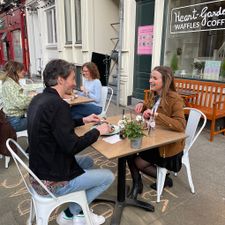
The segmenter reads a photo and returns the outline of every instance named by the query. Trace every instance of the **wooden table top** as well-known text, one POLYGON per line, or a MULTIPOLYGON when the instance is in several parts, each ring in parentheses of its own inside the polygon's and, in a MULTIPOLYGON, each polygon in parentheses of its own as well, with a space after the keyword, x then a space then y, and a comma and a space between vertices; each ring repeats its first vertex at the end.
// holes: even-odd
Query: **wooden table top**
POLYGON ((84 96, 78 96, 78 97, 72 100, 68 99, 63 99, 68 102, 71 106, 84 103, 94 102, 94 99, 89 98, 84 96))
MULTIPOLYGON (((164 129, 161 127, 155 127, 157 128, 148 135, 146 130, 145 132, 146 136, 144 136, 142 141, 142 145, 140 149, 132 149, 130 146, 130 142, 127 138, 118 142, 114 144, 111 144, 106 142, 102 140, 104 137, 99 137, 98 141, 91 146, 103 155, 108 159, 120 158, 126 156, 146 150, 152 148, 175 142, 182 139, 186 138, 186 137, 185 133, 177 132, 169 130, 164 129)), ((87 124, 89 125, 82 126, 75 129, 76 134, 81 135, 85 133, 90 130, 90 129, 93 124, 87 124)), ((111 117, 107 118, 107 122, 108 121, 112 124, 116 125, 119 120, 122 116, 113 116, 115 117, 111 117)))

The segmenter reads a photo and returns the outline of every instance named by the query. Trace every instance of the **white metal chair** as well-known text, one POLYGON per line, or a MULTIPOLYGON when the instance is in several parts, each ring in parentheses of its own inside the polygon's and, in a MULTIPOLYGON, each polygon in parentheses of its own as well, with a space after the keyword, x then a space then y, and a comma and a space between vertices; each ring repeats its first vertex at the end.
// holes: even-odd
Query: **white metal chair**
MULTIPOLYGON (((22 137, 27 137, 28 139, 28 135, 27 130, 22 130, 24 131, 20 131, 16 132, 17 138, 22 137)), ((9 156, 5 156, 5 168, 8 168, 11 157, 9 156)))
POLYGON ((51 192, 48 189, 43 183, 28 167, 24 162, 11 148, 11 144, 13 144, 28 158, 19 144, 13 139, 9 138, 6 142, 6 145, 12 156, 15 162, 21 176, 28 191, 31 195, 32 199, 30 207, 30 215, 27 222, 28 225, 32 225, 32 223, 36 215, 36 225, 48 225, 48 219, 52 211, 57 207, 67 202, 75 202, 80 205, 82 209, 86 219, 87 225, 93 225, 93 223, 90 216, 88 203, 86 198, 86 194, 85 190, 75 192, 65 195, 57 197, 51 192), (22 167, 36 180, 49 195, 49 196, 45 197, 37 194, 29 182, 25 178, 21 170, 22 167))
MULTIPOLYGON (((207 119, 204 113, 197 109, 187 107, 183 109, 189 111, 189 115, 186 128, 185 133, 187 136, 185 143, 185 146, 183 152, 182 160, 182 164, 184 164, 186 169, 190 188, 192 193, 195 193, 191 172, 189 156, 189 151, 193 144, 196 140, 205 126, 207 121, 207 119), (198 132, 197 130, 198 126, 201 118, 203 118, 203 122, 199 128, 198 132)), ((162 193, 166 176, 167 172, 167 168, 158 167, 157 165, 157 202, 160 202, 160 197, 162 193)))
POLYGON ((105 117, 109 106, 113 95, 113 89, 111 87, 107 86, 103 86, 102 89, 101 101, 102 111, 100 114, 102 117, 105 117), (107 98, 108 96, 108 100, 107 102, 107 98))

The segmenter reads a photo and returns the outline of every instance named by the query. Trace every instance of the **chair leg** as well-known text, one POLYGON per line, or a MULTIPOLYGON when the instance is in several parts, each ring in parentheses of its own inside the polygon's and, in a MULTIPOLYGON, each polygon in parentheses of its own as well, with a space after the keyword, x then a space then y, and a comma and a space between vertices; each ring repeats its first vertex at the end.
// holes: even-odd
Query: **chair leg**
POLYGON ((83 212, 85 216, 86 221, 86 225, 94 225, 94 224, 90 215, 90 212, 89 207, 87 204, 86 207, 82 208, 83 212))
POLYGON ((77 202, 81 207, 83 211, 86 221, 86 224, 89 225, 94 225, 94 224, 90 215, 90 210, 88 205, 85 191, 81 191, 83 192, 80 192, 80 200, 81 201, 77 202))
POLYGON ((160 197, 162 193, 165 181, 167 170, 166 168, 157 167, 157 203, 161 202, 160 201, 160 197))
POLYGON ((191 171, 189 157, 188 155, 184 155, 182 158, 182 163, 185 165, 188 178, 189 185, 192 193, 194 194, 195 192, 194 184, 193 183, 191 171))
POLYGON ((30 212, 29 217, 27 221, 27 225, 32 225, 34 221, 35 217, 35 211, 32 199, 31 198, 30 208, 30 212))
POLYGON ((215 123, 216 123, 214 119, 211 121, 210 134, 210 141, 212 142, 214 138, 215 127, 215 123))
POLYGON ((40 216, 38 219, 37 217, 36 224, 37 225, 48 225, 48 220, 47 219, 42 217, 42 219, 40 216))
POLYGON ((8 167, 11 157, 7 156, 5 156, 5 168, 9 168, 8 167))

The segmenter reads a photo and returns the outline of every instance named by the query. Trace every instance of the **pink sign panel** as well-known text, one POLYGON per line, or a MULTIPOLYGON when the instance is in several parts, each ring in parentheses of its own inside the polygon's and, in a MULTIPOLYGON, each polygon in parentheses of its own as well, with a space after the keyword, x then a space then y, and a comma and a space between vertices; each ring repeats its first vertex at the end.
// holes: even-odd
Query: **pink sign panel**
POLYGON ((150 55, 152 54, 153 38, 153 25, 150 25, 146 26, 139 26, 138 29, 138 37, 137 54, 140 55, 150 55))

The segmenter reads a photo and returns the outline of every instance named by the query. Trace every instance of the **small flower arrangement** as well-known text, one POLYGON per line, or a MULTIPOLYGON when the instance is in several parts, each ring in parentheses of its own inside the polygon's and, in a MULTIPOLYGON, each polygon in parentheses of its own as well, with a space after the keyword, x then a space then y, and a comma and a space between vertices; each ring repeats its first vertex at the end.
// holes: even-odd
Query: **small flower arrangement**
POLYGON ((122 121, 121 119, 118 124, 123 131, 123 135, 129 139, 135 139, 143 137, 145 135, 143 131, 143 126, 144 121, 141 116, 138 115, 136 118, 136 120, 130 119, 130 120, 126 117, 124 117, 122 121))

